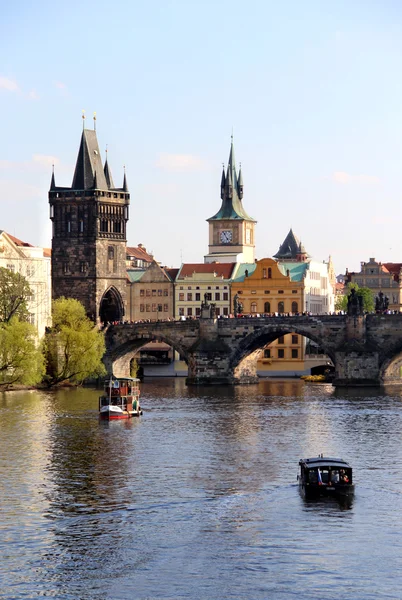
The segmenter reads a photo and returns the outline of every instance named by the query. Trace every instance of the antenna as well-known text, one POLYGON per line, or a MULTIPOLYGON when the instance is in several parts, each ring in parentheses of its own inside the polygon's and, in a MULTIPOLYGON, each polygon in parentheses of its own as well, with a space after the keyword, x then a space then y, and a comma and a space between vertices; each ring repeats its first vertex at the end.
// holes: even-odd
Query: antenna
POLYGON ((96 112, 94 112, 93 115, 94 127, 94 131, 96 131, 96 112))

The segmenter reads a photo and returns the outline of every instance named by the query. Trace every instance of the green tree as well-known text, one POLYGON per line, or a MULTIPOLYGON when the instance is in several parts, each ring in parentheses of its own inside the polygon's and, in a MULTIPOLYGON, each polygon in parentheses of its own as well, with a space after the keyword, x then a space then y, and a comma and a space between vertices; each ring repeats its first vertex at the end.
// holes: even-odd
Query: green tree
POLYGON ((26 279, 19 273, 15 273, 8 269, 0 266, 0 322, 9 322, 13 317, 17 317, 20 321, 27 321, 29 316, 27 307, 27 303, 32 293, 29 285, 26 279))
POLYGON ((348 297, 352 289, 355 289, 357 296, 362 296, 363 300, 363 308, 364 312, 370 313, 374 311, 375 303, 373 293, 371 289, 366 287, 359 288, 358 284, 349 282, 345 288, 345 294, 342 296, 338 296, 335 302, 335 310, 347 312, 348 297))
POLYGON ((44 362, 44 357, 40 348, 37 343, 37 336, 36 329, 30 324, 24 321, 20 321, 15 316, 7 322, 0 323, 0 387, 7 388, 14 384, 33 385, 41 381, 45 371, 44 362))
POLYGON ((66 381, 79 384, 89 377, 105 374, 105 370, 102 360, 105 350, 104 336, 94 325, 92 321, 86 317, 84 306, 77 300, 69 298, 60 298, 52 304, 53 329, 45 337, 47 365, 47 373, 46 380, 49 387, 66 381))

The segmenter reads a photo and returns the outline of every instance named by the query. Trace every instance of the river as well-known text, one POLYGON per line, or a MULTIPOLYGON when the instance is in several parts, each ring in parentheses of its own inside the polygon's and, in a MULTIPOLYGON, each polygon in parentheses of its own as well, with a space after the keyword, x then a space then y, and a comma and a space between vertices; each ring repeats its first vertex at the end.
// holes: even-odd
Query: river
POLYGON ((54 392, 10 392, 0 395, 0 598, 9 600, 44 598, 99 600, 114 599, 163 600, 358 599, 402 598, 402 388, 337 390, 326 384, 306 384, 299 380, 267 381, 248 387, 187 388, 183 378, 154 380, 142 384, 142 418, 110 423, 97 420, 98 389, 65 389, 54 392), (352 505, 343 506, 334 501, 308 503, 300 497, 296 483, 298 459, 322 453, 347 459, 354 468, 356 491, 352 505))

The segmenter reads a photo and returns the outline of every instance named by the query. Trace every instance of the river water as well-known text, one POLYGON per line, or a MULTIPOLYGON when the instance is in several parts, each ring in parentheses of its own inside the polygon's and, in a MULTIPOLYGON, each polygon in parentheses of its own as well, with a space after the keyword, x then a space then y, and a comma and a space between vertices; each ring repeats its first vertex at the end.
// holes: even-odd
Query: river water
POLYGON ((0 599, 54 598, 67 599, 192 599, 196 600, 255 599, 358 599, 402 598, 402 389, 334 390, 330 385, 306 384, 300 381, 265 381, 250 387, 186 388, 184 379, 158 380, 142 384, 142 418, 110 423, 98 421, 97 406, 99 391, 92 389, 67 389, 55 392, 11 392, 0 395, 0 599), (296 482, 298 459, 322 453, 347 459, 354 468, 356 491, 353 503, 345 507, 334 501, 306 503, 300 496, 296 482))

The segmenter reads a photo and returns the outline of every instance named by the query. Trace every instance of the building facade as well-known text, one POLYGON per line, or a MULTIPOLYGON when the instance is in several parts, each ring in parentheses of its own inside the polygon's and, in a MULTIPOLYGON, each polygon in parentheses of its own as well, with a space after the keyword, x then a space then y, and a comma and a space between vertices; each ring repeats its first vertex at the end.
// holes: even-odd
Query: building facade
POLYGON ((53 225, 52 238, 52 292, 53 300, 62 296, 75 298, 83 304, 89 317, 96 322, 106 322, 119 321, 124 318, 126 301, 126 226, 129 216, 130 195, 128 191, 125 172, 122 187, 118 188, 114 185, 107 158, 103 167, 95 130, 83 129, 73 180, 71 187, 56 186, 53 172, 49 194, 50 216, 53 225))
POLYGON ((133 322, 141 320, 163 320, 174 318, 174 284, 168 273, 154 261, 153 261, 147 269, 132 269, 127 270, 127 302, 126 319, 133 322))
POLYGON ((19 273, 25 277, 31 289, 32 293, 27 306, 30 316, 30 321, 35 327, 40 339, 45 333, 46 327, 51 326, 51 265, 50 250, 32 246, 31 244, 24 242, 13 236, 3 231, 0 231, 0 267, 6 268, 15 273, 19 273))
POLYGON ((345 279, 345 283, 356 283, 360 287, 368 287, 372 292, 374 298, 378 295, 380 291, 389 298, 389 309, 398 312, 402 311, 402 263, 382 263, 375 260, 375 258, 370 258, 368 262, 361 262, 361 268, 360 272, 352 272, 346 271, 345 279))
POLYGON ((201 302, 206 302, 215 304, 215 313, 217 317, 221 316, 227 316, 231 313, 230 302, 230 285, 231 279, 236 263, 208 263, 190 264, 182 264, 176 277, 175 284, 175 318, 188 318, 199 317, 201 313, 201 302))

